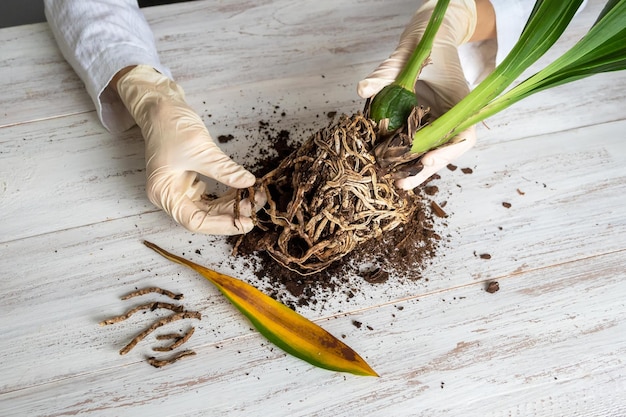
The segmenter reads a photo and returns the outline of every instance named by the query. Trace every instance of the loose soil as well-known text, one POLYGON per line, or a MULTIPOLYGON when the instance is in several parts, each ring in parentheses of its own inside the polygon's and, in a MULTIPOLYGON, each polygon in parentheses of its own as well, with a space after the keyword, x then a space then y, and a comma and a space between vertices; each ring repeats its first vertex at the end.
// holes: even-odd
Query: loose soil
MULTIPOLYGON (((393 279, 399 283, 403 281, 420 279, 423 268, 431 262, 443 240, 434 230, 436 218, 445 217, 445 212, 432 200, 438 191, 437 187, 427 182, 416 189, 412 203, 418 208, 408 223, 360 245, 346 256, 319 272, 307 275, 286 268, 273 259, 266 251, 256 251, 258 241, 264 237, 265 232, 257 228, 248 234, 229 238, 229 242, 236 248, 236 256, 245 258, 259 280, 267 284, 265 290, 273 297, 295 308, 299 306, 317 304, 320 293, 341 292, 352 298, 360 289, 359 282, 348 282, 347 277, 356 277, 370 284, 381 284, 393 279)), ((258 130, 264 134, 273 152, 267 152, 261 155, 251 170, 259 178, 276 167, 278 163, 295 150, 299 144, 293 144, 288 130, 273 130, 268 122, 260 121, 258 130)), ((437 174, 428 181, 438 178, 437 174)))

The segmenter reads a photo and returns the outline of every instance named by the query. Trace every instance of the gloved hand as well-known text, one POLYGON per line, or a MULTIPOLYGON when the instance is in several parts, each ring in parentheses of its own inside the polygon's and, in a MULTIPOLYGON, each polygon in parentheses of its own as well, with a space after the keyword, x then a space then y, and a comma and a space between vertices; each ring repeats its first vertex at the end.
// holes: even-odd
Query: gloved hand
MULTIPOLYGON (((472 37, 476 26, 477 17, 475 0, 451 0, 442 23, 435 37, 431 54, 431 63, 424 67, 415 86, 419 104, 429 107, 432 116, 437 118, 457 103, 470 92, 461 66, 457 48, 472 37)), ((396 50, 375 70, 358 84, 357 91, 362 98, 372 97, 387 85, 393 82, 406 63, 424 33, 436 2, 435 0, 429 0, 417 11, 403 32, 396 50)), ((411 189, 422 183, 436 172, 470 149, 476 142, 475 128, 471 127, 454 138, 446 145, 426 153, 420 160, 424 168, 416 175, 398 180, 395 185, 403 189, 411 189)))
MULTIPOLYGON (((250 215, 253 208, 246 198, 240 204, 240 218, 234 219, 234 190, 217 199, 209 200, 203 197, 206 186, 198 174, 211 178, 233 188, 245 188, 253 185, 256 180, 254 175, 225 155, 214 142, 201 119, 187 104, 181 87, 149 66, 140 65, 121 76, 116 85, 119 96, 141 129, 145 142, 147 186, 147 195, 154 204, 165 211, 177 222, 193 232, 227 235, 246 233, 254 227, 250 215)), ((258 208, 264 204, 264 196, 258 195, 258 208)))

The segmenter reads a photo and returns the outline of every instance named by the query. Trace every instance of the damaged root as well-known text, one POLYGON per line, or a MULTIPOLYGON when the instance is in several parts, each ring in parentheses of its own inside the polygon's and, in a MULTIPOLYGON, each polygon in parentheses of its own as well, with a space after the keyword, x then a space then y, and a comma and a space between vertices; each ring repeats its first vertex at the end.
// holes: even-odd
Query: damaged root
MULTIPOLYGON (((170 339, 176 339, 173 343, 167 346, 153 347, 153 350, 157 352, 168 352, 173 350, 177 348, 188 341, 193 334, 196 329, 192 327, 183 335, 173 334, 174 337, 167 337, 170 339)), ((170 334, 166 336, 173 336, 170 334)), ((156 339, 159 339, 158 335, 156 339)))
POLYGON ((186 357, 196 355, 196 352, 190 350, 186 350, 179 353, 169 358, 161 360, 154 357, 147 358, 148 363, 154 367, 159 368, 172 364, 186 357))
POLYGON ((120 350, 120 355, 124 355, 131 351, 136 345, 151 333, 157 329, 163 326, 176 321, 186 319, 196 319, 201 320, 201 315, 199 312, 191 311, 183 311, 166 317, 159 320, 154 323, 148 328, 143 331, 133 338, 130 343, 120 350))
POLYGON ((127 311, 125 314, 101 321, 99 324, 102 326, 114 324, 128 319, 135 313, 142 310, 148 310, 153 311, 157 309, 168 309, 178 313, 184 310, 183 306, 169 303, 157 302, 153 302, 140 305, 127 311))
POLYGON ((121 297, 122 300, 125 300, 150 293, 157 293, 168 297, 175 300, 179 300, 183 299, 183 294, 177 294, 167 290, 161 288, 155 287, 148 287, 130 293, 126 295, 121 297))

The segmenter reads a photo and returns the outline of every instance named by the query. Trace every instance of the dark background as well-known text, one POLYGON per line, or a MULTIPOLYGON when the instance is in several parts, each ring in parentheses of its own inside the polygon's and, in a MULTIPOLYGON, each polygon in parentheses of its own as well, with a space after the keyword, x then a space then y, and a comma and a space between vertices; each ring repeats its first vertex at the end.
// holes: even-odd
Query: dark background
MULTIPOLYGON (((26 24, 44 22, 45 18, 44 13, 43 0, 0 0, 0 28, 5 27, 16 26, 26 24)), ((193 1, 191 0, 138 0, 140 7, 145 7, 173 3, 177 3, 185 1, 193 1)))

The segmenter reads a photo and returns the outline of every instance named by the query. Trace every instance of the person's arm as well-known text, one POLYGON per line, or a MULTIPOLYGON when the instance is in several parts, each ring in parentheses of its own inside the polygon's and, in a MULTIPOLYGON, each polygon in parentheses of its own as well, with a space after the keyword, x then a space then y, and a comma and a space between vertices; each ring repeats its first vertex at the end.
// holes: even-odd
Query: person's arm
POLYGON ((477 42, 496 38, 496 17, 494 8, 490 0, 475 0, 476 6, 476 24, 475 29, 468 42, 477 42))
POLYGON ((152 32, 136 0, 44 0, 45 14, 56 41, 63 55, 84 83, 87 91, 94 102, 98 116, 105 128, 113 132, 121 132, 133 126, 135 122, 117 95, 108 86, 115 74, 126 67, 139 64, 150 65, 164 75, 171 76, 169 69, 160 63, 152 32))
MULTIPOLYGON (((64 56, 83 81, 94 102, 102 124, 112 132, 123 131, 136 124, 140 127, 145 140, 146 158, 146 189, 149 199, 177 222, 191 231, 212 234, 236 234, 248 232, 255 226, 250 218, 252 207, 247 199, 240 203, 239 218, 234 219, 235 200, 233 191, 211 202, 204 197, 206 185, 200 178, 205 175, 233 188, 248 188, 256 182, 254 175, 225 155, 213 141, 200 116, 186 103, 183 89, 172 80, 168 69, 160 63, 151 31, 135 0, 45 0, 46 15, 53 33, 64 56)), ((263 195, 258 195, 258 202, 262 203, 263 195)))

